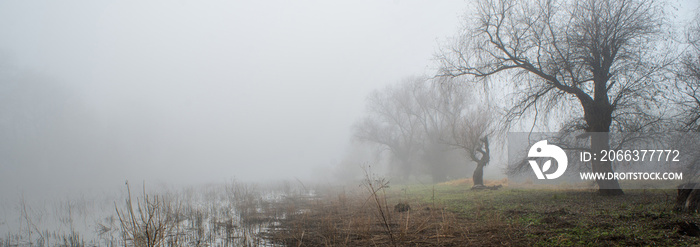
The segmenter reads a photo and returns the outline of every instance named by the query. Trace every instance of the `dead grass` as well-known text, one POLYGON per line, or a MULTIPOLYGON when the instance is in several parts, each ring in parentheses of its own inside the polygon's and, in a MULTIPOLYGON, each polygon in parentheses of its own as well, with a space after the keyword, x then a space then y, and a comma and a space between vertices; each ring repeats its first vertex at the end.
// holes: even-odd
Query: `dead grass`
POLYGON ((386 199, 382 198, 380 203, 393 206, 397 201, 407 201, 412 209, 405 212, 388 212, 391 220, 387 223, 377 214, 372 195, 358 191, 346 192, 337 197, 323 196, 316 199, 305 209, 282 220, 279 228, 270 235, 273 240, 289 246, 391 246, 395 244, 399 246, 451 246, 482 245, 482 241, 502 237, 497 234, 492 234, 492 230, 503 227, 500 223, 476 228, 473 223, 465 220, 456 213, 447 209, 442 205, 402 199, 395 193, 388 194, 386 199), (386 230, 387 225, 391 231, 386 230))
MULTIPOLYGON (((700 228, 695 229, 700 223, 699 215, 675 213, 672 209, 676 191, 646 190, 627 190, 625 196, 617 197, 600 196, 592 190, 503 189, 495 191, 472 191, 469 181, 462 180, 434 185, 392 186, 381 203, 387 203, 391 209, 397 202, 407 202, 412 209, 402 213, 391 211, 389 226, 397 246, 583 246, 638 246, 643 245, 684 246, 700 244, 700 228)), ((289 246, 392 246, 392 241, 372 202, 373 198, 366 192, 346 189, 338 193, 328 192, 317 197, 280 221, 278 228, 269 234, 272 241, 289 246)))

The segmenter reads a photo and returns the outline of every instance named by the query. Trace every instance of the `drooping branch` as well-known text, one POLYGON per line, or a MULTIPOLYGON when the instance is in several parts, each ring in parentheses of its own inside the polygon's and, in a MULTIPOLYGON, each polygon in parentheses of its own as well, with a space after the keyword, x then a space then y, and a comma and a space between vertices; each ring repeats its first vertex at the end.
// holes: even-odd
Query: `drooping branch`
POLYGON ((535 89, 515 100, 509 115, 518 118, 536 104, 552 105, 566 94, 574 96, 583 108, 598 107, 607 111, 615 111, 622 100, 628 101, 655 100, 649 95, 635 93, 641 91, 658 89, 653 85, 659 74, 669 67, 674 58, 647 51, 654 50, 655 42, 662 40, 665 17, 662 4, 654 0, 590 1, 557 1, 533 0, 527 1, 485 0, 478 3, 476 16, 470 24, 471 29, 464 32, 449 51, 441 53, 438 58, 442 64, 439 76, 455 77, 466 76, 485 79, 500 75, 513 75, 511 85, 535 89), (639 97, 625 97, 634 94, 639 97))

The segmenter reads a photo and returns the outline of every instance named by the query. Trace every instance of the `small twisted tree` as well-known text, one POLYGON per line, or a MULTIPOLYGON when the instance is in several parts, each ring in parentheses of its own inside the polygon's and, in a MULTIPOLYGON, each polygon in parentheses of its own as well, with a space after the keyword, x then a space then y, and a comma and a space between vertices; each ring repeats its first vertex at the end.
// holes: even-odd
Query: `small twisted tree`
POLYGON ((493 134, 493 124, 491 112, 485 108, 480 108, 463 112, 455 117, 451 129, 452 130, 451 143, 465 151, 470 159, 477 164, 472 176, 474 187, 483 186, 483 168, 488 165, 491 159, 491 153, 489 143, 489 136, 493 134))

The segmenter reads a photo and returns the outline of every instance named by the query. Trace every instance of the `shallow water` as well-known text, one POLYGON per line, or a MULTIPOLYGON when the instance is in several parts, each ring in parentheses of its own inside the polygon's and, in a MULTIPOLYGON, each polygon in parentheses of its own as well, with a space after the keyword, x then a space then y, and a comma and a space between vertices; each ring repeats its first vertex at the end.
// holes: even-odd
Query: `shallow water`
POLYGON ((151 227, 151 231, 160 233, 156 237, 165 246, 195 246, 199 245, 218 246, 276 246, 264 234, 278 225, 278 221, 291 213, 297 213, 293 207, 280 207, 278 203, 291 198, 313 196, 315 192, 301 188, 281 187, 261 187, 249 184, 228 183, 184 188, 174 191, 162 191, 148 192, 146 198, 141 191, 131 187, 131 212, 128 206, 128 194, 125 186, 123 192, 106 195, 85 196, 55 200, 27 200, 21 197, 14 201, 5 201, 0 203, 0 246, 124 246, 125 242, 131 245, 137 239, 145 239, 145 235, 138 233, 145 231, 145 222, 159 222, 151 227))

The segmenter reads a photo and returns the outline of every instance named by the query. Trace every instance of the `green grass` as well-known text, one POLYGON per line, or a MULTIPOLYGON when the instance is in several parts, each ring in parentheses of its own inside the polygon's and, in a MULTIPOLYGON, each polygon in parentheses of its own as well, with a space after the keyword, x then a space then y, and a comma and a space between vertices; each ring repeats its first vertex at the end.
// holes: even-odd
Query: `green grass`
POLYGON ((700 238, 687 235, 679 225, 683 222, 691 222, 700 225, 700 217, 693 214, 672 212, 676 192, 672 190, 627 190, 625 196, 611 197, 601 196, 593 191, 557 190, 525 190, 504 188, 497 190, 472 191, 469 186, 438 185, 404 185, 392 186, 388 194, 392 195, 390 201, 412 201, 426 207, 442 207, 457 214, 465 225, 477 230, 495 231, 506 236, 516 235, 526 238, 514 242, 520 244, 542 246, 627 246, 634 245, 686 246, 700 243, 700 238))

